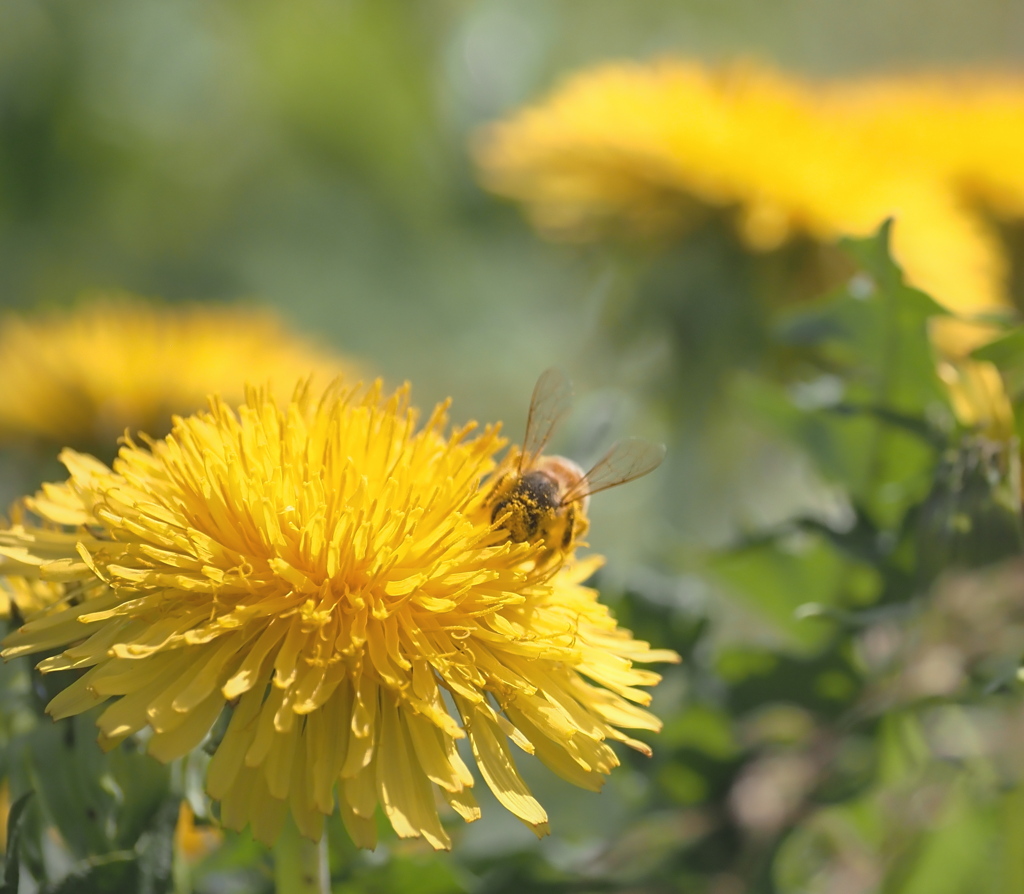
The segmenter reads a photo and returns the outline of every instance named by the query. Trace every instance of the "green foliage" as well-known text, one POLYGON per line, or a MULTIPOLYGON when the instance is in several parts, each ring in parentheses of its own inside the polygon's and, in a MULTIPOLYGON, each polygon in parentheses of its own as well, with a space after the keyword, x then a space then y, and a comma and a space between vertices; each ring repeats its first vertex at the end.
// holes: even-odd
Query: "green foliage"
MULTIPOLYGON (((734 546, 700 560, 699 568, 728 598, 728 610, 704 638, 714 657, 689 652, 689 686, 706 700, 697 716, 718 717, 735 730, 723 740, 743 744, 737 749, 700 747, 680 714, 657 740, 658 781, 665 796, 685 811, 727 799, 731 815, 680 855, 681 866, 714 874, 706 860, 715 854, 718 873, 738 865, 764 865, 766 874, 746 876, 752 891, 827 892, 842 884, 843 867, 860 862, 865 890, 905 891, 1002 890, 990 840, 1001 835, 1000 791, 980 764, 963 773, 949 766, 937 774, 933 742, 914 712, 886 717, 892 699, 915 702, 905 675, 898 683, 890 676, 901 660, 926 677, 913 684, 949 696, 960 684, 940 682, 941 667, 923 668, 924 656, 907 654, 915 629, 948 631, 926 656, 960 662, 964 621, 945 628, 944 609, 932 608, 927 591, 952 570, 984 567, 1022 553, 1017 445, 995 443, 956 426, 927 335, 931 319, 945 314, 926 296, 906 286, 888 251, 888 227, 872 239, 844 243, 862 270, 824 300, 781 310, 773 323, 773 349, 766 355, 772 375, 747 371, 736 377, 730 394, 747 413, 800 451, 829 486, 828 499, 765 528, 744 532, 734 546), (933 785, 939 817, 936 826, 892 813, 891 799, 920 797, 933 785), (870 653, 886 651, 880 664, 870 653)), ((981 692, 1008 685, 1003 671, 982 672, 981 692)), ((962 716, 952 727, 972 725, 962 716)))
MULTIPOLYGON (((170 891, 173 839, 180 798, 172 792, 169 769, 141 752, 135 744, 104 754, 96 743, 95 713, 54 724, 45 719, 25 732, 10 737, 5 746, 7 780, 13 792, 24 792, 12 808, 8 828, 8 852, 20 846, 20 861, 45 892, 132 890, 156 893, 170 891)), ((8 857, 7 872, 17 872, 17 862, 8 857)))
POLYGON ((920 579, 930 582, 944 569, 950 567, 977 568, 1024 551, 1024 532, 1021 525, 1021 492, 1019 468, 1020 457, 1017 445, 997 444, 989 441, 965 438, 958 446, 946 452, 936 473, 933 489, 920 507, 917 520, 918 538, 917 570, 920 579))
POLYGON ((999 369, 1011 399, 1018 403, 1024 395, 1024 330, 1014 327, 1000 336, 972 352, 972 357, 978 360, 992 363, 999 369))
MULTIPOLYGON (((811 455, 826 474, 842 482, 853 500, 879 525, 893 526, 928 483, 928 463, 952 422, 945 393, 937 375, 928 333, 929 320, 945 314, 929 297, 903 284, 902 275, 888 254, 889 225, 875 239, 843 242, 850 255, 861 263, 864 270, 824 302, 785 314, 778 327, 779 341, 807 353, 808 366, 820 375, 838 377, 842 388, 836 400, 819 400, 810 411, 794 412, 778 420, 811 455)), ((803 387, 814 387, 815 379, 804 380, 803 387)))
POLYGON ((3 883, 0 887, 1 894, 17 894, 20 875, 20 844, 22 832, 22 820, 25 809, 33 793, 27 792, 11 805, 7 818, 7 840, 5 854, 3 877, 3 883))

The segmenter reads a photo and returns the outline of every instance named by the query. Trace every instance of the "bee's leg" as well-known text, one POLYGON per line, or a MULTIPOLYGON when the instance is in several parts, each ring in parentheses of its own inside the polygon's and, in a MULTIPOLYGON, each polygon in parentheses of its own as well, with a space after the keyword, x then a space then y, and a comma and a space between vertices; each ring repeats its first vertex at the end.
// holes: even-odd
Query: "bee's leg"
POLYGON ((496 482, 492 485, 488 492, 483 505, 491 508, 490 518, 492 523, 496 520, 501 513, 507 508, 509 501, 505 486, 508 478, 507 473, 500 476, 496 482))
POLYGON ((494 503, 491 513, 490 520, 492 524, 496 522, 501 515, 508 509, 508 500, 500 500, 494 503))
POLYGON ((570 504, 566 513, 566 525, 563 534, 561 546, 563 551, 568 551, 572 544, 575 525, 576 515, 575 505, 570 504))
POLYGON ((502 474, 490 489, 484 501, 485 506, 492 505, 491 519, 493 523, 499 514, 507 507, 508 499, 502 500, 497 499, 499 495, 504 488, 508 478, 508 474, 502 474))

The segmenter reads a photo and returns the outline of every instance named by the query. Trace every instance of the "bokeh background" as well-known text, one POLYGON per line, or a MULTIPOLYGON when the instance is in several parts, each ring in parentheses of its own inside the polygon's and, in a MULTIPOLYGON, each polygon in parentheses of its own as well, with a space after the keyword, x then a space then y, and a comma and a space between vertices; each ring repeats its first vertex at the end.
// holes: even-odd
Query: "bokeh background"
MULTIPOLYGON (((454 419, 504 420, 511 437, 520 437, 533 382, 545 366, 562 366, 577 384, 577 410, 554 447, 585 462, 617 435, 640 435, 670 444, 669 460, 658 474, 594 500, 590 542, 610 559, 600 585, 622 619, 655 644, 684 651, 688 663, 667 673, 654 704, 668 725, 653 763, 629 756, 600 796, 579 791, 527 763, 526 771, 552 815, 553 837, 540 843, 488 799, 482 821, 460 832, 453 856, 434 856, 415 843, 389 841, 373 854, 358 854, 335 841, 337 891, 690 891, 714 893, 826 890, 810 867, 825 846, 804 836, 778 869, 777 853, 835 741, 836 731, 815 738, 812 762, 763 745, 805 741, 822 716, 838 715, 856 700, 842 665, 851 651, 792 621, 792 610, 851 580, 831 555, 788 541, 792 567, 715 563, 720 552, 796 517, 841 522, 851 510, 846 495, 782 429, 751 416, 751 388, 733 388, 737 378, 761 371, 768 352, 761 313, 736 300, 707 301, 686 315, 691 339, 682 343, 657 324, 631 325, 628 312, 642 288, 653 294, 673 269, 609 247, 555 245, 541 239, 516 208, 480 188, 468 148, 478 128, 539 97, 582 66, 618 59, 646 60, 669 54, 712 60, 750 58, 813 77, 971 68, 1016 70, 1024 61, 1024 6, 1007 0, 730 1, 710 0, 316 0, 229 2, 222 0, 6 0, 0 7, 0 310, 30 313, 70 308, 84 291, 126 291, 171 302, 251 301, 273 309, 294 329, 393 385, 409 379, 421 407, 451 395, 454 419), (817 688, 801 705, 798 684, 814 678, 817 688)), ((250 842, 232 838, 178 885, 201 891, 270 890, 266 854, 250 842)), ((1010 887, 972 888, 940 861, 891 879, 886 860, 865 855, 836 892, 1014 890, 1010 887)), ((53 450, 19 444, 4 448, 0 487, 5 502, 58 471, 53 450)), ((873 730, 839 750, 852 779, 871 763, 873 730)), ((965 825, 967 834, 979 849, 994 827, 965 825)), ((914 821, 930 835, 928 803, 914 821)), ((914 497, 929 492, 928 465, 914 497)), ((862 837, 885 837, 880 821, 862 837)))
MULTIPOLYGON (((513 208, 479 189, 468 149, 475 129, 542 95, 579 67, 617 59, 648 60, 671 54, 718 60, 752 58, 815 77, 969 67, 1010 67, 1024 55, 1024 11, 1011 2, 824 2, 792 0, 780 4, 579 0, 452 2, 304 2, 285 8, 276 3, 104 3, 88 6, 11 0, 0 12, 0 303, 18 309, 66 306, 85 290, 122 289, 171 301, 255 299, 275 307, 293 326, 366 363, 366 370, 394 383, 410 379, 423 406, 453 395, 459 417, 520 422, 536 374, 554 362, 568 369, 586 399, 601 389, 622 389, 606 401, 619 409, 656 377, 665 347, 643 339, 611 348, 601 321, 632 273, 612 252, 556 248, 540 240, 513 208)), ((677 507, 694 507, 686 535, 728 537, 731 499, 746 503, 750 484, 733 469, 715 479, 713 493, 674 492, 677 507)), ((636 526, 622 525, 606 540, 597 524, 594 545, 610 551, 636 526)), ((645 505, 638 486, 601 502, 645 505)), ((658 420, 641 420, 632 427, 639 434, 658 436, 658 420)), ((686 388, 704 389, 698 370, 686 388)), ((688 486, 696 489, 708 470, 699 470, 688 486)))

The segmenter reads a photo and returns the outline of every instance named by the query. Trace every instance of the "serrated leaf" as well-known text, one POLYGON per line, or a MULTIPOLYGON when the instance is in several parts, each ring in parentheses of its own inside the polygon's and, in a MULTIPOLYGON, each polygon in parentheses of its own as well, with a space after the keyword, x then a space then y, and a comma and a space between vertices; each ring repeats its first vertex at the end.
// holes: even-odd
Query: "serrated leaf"
POLYGON ((777 335, 784 343, 814 347, 820 358, 848 379, 847 402, 876 406, 911 416, 921 416, 933 401, 946 402, 945 393, 937 375, 927 330, 929 321, 949 313, 925 293, 904 284, 902 272, 889 253, 887 224, 872 238, 842 240, 841 245, 865 270, 824 300, 781 313, 777 322, 777 335))
POLYGON ((844 240, 842 245, 865 271, 821 302, 779 314, 777 339, 802 353, 833 385, 836 396, 830 405, 798 406, 795 397, 787 420, 776 403, 773 414, 784 421, 790 435, 813 456, 826 476, 847 486, 854 501, 865 507, 875 522, 885 527, 895 526, 909 507, 927 493, 938 444, 943 443, 954 424, 947 393, 938 375, 929 335, 930 320, 948 313, 931 298, 905 284, 901 271, 889 253, 889 225, 870 239, 844 240), (833 410, 831 419, 821 410, 833 410))
POLYGON ((839 245, 862 269, 872 277, 878 289, 889 292, 902 291, 907 293, 904 299, 926 316, 949 316, 949 311, 925 293, 906 285, 902 270, 892 257, 891 244, 891 234, 893 218, 885 220, 875 235, 865 238, 846 237, 839 240, 839 245))

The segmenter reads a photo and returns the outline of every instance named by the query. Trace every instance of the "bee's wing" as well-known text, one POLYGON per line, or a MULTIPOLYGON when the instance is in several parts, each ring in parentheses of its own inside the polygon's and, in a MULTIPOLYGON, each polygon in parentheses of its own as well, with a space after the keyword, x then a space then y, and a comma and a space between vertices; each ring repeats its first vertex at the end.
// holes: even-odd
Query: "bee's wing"
POLYGON ((660 465, 667 451, 663 445, 636 438, 631 438, 617 442, 610 449, 577 484, 570 488, 562 498, 563 504, 575 501, 597 492, 634 480, 652 471, 660 465))
POLYGON ((572 385, 565 373, 557 368, 549 368, 541 374, 533 391, 520 458, 520 469, 530 465, 542 451, 557 426, 569 411, 572 401, 572 385))

